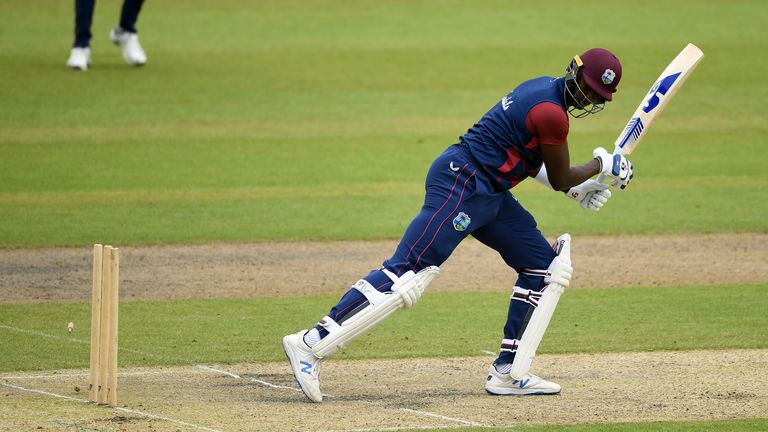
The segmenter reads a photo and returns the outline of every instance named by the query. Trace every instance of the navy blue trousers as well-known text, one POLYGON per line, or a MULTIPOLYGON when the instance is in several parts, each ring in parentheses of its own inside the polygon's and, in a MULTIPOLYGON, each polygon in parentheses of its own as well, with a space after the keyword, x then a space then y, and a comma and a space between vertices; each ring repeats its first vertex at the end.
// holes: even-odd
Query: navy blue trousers
MULTIPOLYGON (((462 240, 470 235, 498 252, 506 264, 520 273, 524 269, 546 269, 556 255, 551 246, 538 229, 534 218, 519 203, 509 191, 495 191, 489 178, 476 166, 468 151, 459 144, 450 147, 433 162, 426 177, 426 195, 422 209, 410 224, 392 257, 383 263, 383 267, 399 276, 410 270, 416 272, 428 266, 440 266, 451 254, 462 240)), ((519 338, 533 307, 526 302, 510 300, 502 347, 519 338)), ((350 289, 327 315, 340 324, 349 314, 367 305, 365 297, 358 290, 350 289)), ((378 268, 363 277, 381 292, 391 289, 392 281, 378 268)), ((515 286, 540 292, 544 286, 543 276, 519 274, 515 286)), ((501 350, 497 363, 512 362, 514 350, 501 350)), ((322 337, 328 333, 318 325, 322 337)))
MULTIPOLYGON (((92 37, 91 30, 92 21, 95 4, 95 0, 75 0, 75 36, 74 47, 88 47, 92 37)), ((122 7, 119 24, 121 28, 129 32, 137 33, 135 25, 144 0, 125 0, 122 7)))

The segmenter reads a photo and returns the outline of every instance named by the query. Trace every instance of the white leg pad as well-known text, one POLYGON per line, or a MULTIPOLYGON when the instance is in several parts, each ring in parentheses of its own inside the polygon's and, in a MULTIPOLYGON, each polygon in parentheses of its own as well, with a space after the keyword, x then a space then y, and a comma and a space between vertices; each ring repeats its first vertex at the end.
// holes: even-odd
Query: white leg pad
POLYGON ((326 316, 319 322, 329 333, 311 349, 318 358, 323 358, 336 352, 348 343, 360 336, 398 310, 412 307, 424 292, 424 290, 439 272, 439 268, 435 266, 430 266, 415 274, 411 270, 399 278, 390 272, 384 271, 394 283, 390 292, 383 293, 378 291, 369 283, 362 279, 352 287, 362 293, 370 304, 340 324, 326 316))
MULTIPOLYGON (((566 288, 562 284, 550 283, 544 290, 536 306, 520 339, 510 373, 512 379, 521 380, 528 374, 537 349, 548 326, 560 297, 566 288)), ((563 234, 557 240, 555 247, 559 257, 570 266, 570 234, 563 234)))

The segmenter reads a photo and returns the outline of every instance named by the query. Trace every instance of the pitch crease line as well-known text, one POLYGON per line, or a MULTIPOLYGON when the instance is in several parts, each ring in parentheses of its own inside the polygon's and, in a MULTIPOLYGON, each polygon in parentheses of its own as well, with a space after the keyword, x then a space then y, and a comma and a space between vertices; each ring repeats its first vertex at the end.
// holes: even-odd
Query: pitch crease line
POLYGON ((397 427, 373 428, 344 429, 334 430, 330 430, 318 431, 321 432, 393 432, 403 430, 423 430, 427 429, 429 430, 452 429, 465 427, 469 426, 460 425, 458 426, 452 425, 450 426, 415 426, 411 427, 407 426, 397 427))
MULTIPOLYGON (((417 415, 435 418, 458 423, 464 426, 489 427, 488 425, 447 416, 431 412, 415 410, 407 408, 396 408, 397 410, 417 415)), ((216 373, 218 373, 237 379, 246 379, 234 373, 204 365, 197 365, 198 368, 216 373)), ((256 382, 272 388, 293 390, 301 392, 301 390, 293 387, 282 386, 269 383, 265 381, 259 380, 252 378, 248 378, 247 380, 256 382)), ((386 409, 390 409, 387 405, 368 401, 356 401, 358 402, 386 409)), ((333 398, 334 396, 323 393, 323 396, 333 398)), ((373 429, 376 430, 384 430, 382 429, 373 429)))
MULTIPOLYGON (((0 323, 0 329, 4 329, 17 332, 23 333, 65 341, 71 343, 76 343, 90 345, 90 340, 86 341, 75 338, 58 336, 32 330, 24 329, 6 325, 0 323)), ((118 352, 128 352, 141 355, 149 356, 162 359, 180 361, 189 362, 190 359, 181 358, 168 356, 135 350, 118 346, 118 352)))
POLYGON ((397 408, 402 411, 430 417, 446 420, 452 421, 468 426, 485 427, 486 425, 479 423, 456 418, 434 413, 423 411, 415 410, 407 408, 397 408))
MULTIPOLYGON (((176 424, 210 432, 222 432, 222 431, 191 423, 147 412, 120 407, 108 407, 111 409, 123 412, 139 415, 145 417, 167 421, 176 424)), ((3 386, 27 392, 40 394, 66 400, 83 403, 84 404, 90 404, 91 402, 86 400, 36 389, 29 388, 7 383, 0 383, 3 386)))
MULTIPOLYGON (((85 377, 90 376, 90 372, 80 372, 78 373, 63 373, 53 374, 31 375, 8 375, 4 376, 0 375, 0 379, 12 379, 16 380, 31 379, 64 378, 85 377)), ((158 375, 162 375, 188 373, 188 371, 180 371, 176 372, 170 371, 144 371, 122 372, 118 371, 118 376, 122 377, 127 376, 137 376, 158 375)))
MULTIPOLYGON (((241 376, 224 370, 218 369, 204 365, 197 365, 196 367, 200 369, 212 372, 221 374, 237 379, 241 379, 258 383, 271 388, 284 389, 301 392, 301 390, 293 387, 283 386, 274 384, 264 381, 253 378, 245 378, 241 376)), ((323 396, 331 396, 325 394, 323 396)))

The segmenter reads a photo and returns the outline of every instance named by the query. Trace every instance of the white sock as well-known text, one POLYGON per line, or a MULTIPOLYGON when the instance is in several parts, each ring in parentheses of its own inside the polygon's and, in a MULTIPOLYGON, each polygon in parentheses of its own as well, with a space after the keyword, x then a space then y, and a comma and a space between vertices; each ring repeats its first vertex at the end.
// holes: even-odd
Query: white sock
POLYGON ((495 364, 494 366, 498 372, 502 374, 506 374, 510 372, 512 367, 512 363, 504 363, 502 364, 495 364))
POLYGON ((311 348, 319 342, 320 342, 321 338, 319 333, 317 329, 313 328, 307 332, 304 336, 303 339, 306 344, 311 348))

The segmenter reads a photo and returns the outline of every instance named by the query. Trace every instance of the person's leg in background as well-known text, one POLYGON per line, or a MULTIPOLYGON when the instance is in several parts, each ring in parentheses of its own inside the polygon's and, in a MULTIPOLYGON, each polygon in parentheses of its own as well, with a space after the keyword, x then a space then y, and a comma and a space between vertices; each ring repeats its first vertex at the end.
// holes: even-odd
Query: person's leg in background
POLYGON ((136 27, 136 22, 144 2, 144 0, 125 0, 122 7, 119 24, 121 30, 131 33, 138 33, 136 27))
POLYGON ((92 36, 91 29, 93 14, 95 6, 95 0, 75 0, 75 36, 69 59, 67 61, 67 66, 72 69, 84 71, 87 70, 91 62, 90 41, 92 36))
POLYGON ((113 43, 120 46, 125 60, 128 64, 136 66, 144 65, 147 61, 147 57, 145 52, 139 42, 136 26, 136 22, 145 0, 125 0, 122 7, 119 23, 110 33, 110 37, 113 43))

